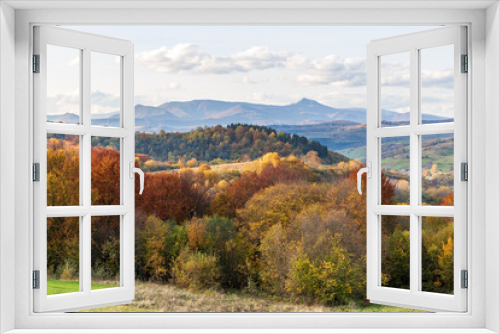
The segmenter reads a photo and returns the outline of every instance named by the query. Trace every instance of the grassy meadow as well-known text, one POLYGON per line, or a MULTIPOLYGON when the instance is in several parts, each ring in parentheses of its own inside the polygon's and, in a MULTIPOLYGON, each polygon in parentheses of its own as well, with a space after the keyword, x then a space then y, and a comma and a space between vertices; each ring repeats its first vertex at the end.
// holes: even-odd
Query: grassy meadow
MULTIPOLYGON (((80 312, 186 312, 420 312, 417 310, 372 304, 361 305, 352 301, 347 305, 332 307, 328 307, 320 304, 302 303, 292 300, 257 294, 250 291, 239 291, 219 292, 214 290, 195 293, 188 290, 179 288, 171 284, 161 284, 139 281, 136 282, 136 298, 129 304, 85 310, 80 312)), ((78 281, 48 281, 49 291, 55 291, 55 289, 65 289, 69 290, 78 285, 78 281)), ((110 284, 101 283, 94 286, 101 288, 114 287, 110 284)))

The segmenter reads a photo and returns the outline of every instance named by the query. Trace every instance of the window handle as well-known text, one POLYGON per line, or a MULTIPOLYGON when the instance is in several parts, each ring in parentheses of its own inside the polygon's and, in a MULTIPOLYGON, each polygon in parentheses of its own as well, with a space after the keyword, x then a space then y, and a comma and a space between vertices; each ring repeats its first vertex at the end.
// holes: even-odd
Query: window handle
POLYGON ((357 187, 359 194, 362 194, 361 183, 362 183, 361 180, 363 173, 367 173, 367 178, 371 178, 371 162, 367 162, 367 167, 361 168, 357 173, 357 187))
POLYGON ((139 194, 142 195, 144 188, 144 173, 140 168, 136 168, 135 166, 135 162, 133 161, 131 161, 129 165, 130 177, 132 180, 134 177, 134 173, 135 173, 139 174, 140 180, 140 189, 139 194))

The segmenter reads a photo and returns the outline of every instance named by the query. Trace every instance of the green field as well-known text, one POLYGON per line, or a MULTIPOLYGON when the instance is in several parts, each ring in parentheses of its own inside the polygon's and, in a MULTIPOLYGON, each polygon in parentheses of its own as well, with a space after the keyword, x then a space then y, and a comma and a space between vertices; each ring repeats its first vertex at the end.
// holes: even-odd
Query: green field
POLYGON ((356 159, 365 162, 366 158, 366 146, 361 146, 354 148, 350 148, 338 151, 338 153, 339 153, 350 158, 351 159, 356 159))
MULTIPOLYGON (((73 281, 51 280, 47 280, 47 294, 50 295, 61 294, 65 293, 78 292, 79 290, 79 281, 73 281)), ((111 283, 92 283, 91 286, 92 290, 104 289, 107 288, 116 287, 120 285, 109 282, 111 283)))

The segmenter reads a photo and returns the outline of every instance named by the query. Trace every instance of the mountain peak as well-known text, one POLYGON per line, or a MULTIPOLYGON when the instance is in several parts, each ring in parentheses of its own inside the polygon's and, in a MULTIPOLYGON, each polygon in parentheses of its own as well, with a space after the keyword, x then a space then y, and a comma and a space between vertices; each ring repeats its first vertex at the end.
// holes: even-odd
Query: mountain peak
POLYGON ((300 100, 296 103, 292 104, 292 105, 297 106, 306 106, 310 107, 319 106, 324 106, 318 102, 317 101, 306 98, 303 98, 300 100))

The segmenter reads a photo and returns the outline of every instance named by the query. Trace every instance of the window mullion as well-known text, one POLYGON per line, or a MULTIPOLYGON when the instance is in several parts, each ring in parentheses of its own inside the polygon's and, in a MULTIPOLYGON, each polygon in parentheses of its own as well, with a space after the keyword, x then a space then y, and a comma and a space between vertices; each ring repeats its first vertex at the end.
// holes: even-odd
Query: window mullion
POLYGON ((410 291, 414 293, 418 292, 419 286, 418 282, 420 277, 419 270, 420 266, 419 227, 419 217, 413 210, 420 204, 419 197, 420 191, 419 144, 419 137, 414 131, 418 125, 420 117, 419 112, 419 50, 413 47, 410 51, 410 126, 411 130, 410 137, 410 205, 411 209, 410 220, 410 291))
MULTIPOLYGON (((81 270, 80 275, 83 286, 83 292, 90 294, 91 290, 91 216, 89 210, 82 219, 82 227, 81 260, 81 270)), ((81 164, 83 171, 81 176, 82 190, 83 206, 90 209, 91 203, 91 134, 89 130, 87 133, 82 136, 82 145, 81 152, 82 156, 81 164)), ((82 72, 82 124, 90 130, 91 123, 90 114, 90 79, 91 67, 90 56, 90 50, 86 47, 83 51, 82 72)))

